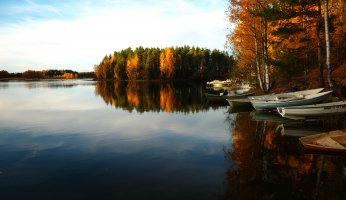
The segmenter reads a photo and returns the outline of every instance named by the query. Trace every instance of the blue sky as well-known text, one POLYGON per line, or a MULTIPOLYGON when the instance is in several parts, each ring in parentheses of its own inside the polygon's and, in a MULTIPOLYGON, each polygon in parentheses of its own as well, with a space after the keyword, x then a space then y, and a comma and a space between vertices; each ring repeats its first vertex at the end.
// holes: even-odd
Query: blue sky
POLYGON ((6 70, 10 72, 18 72, 30 69, 40 70, 45 69, 70 69, 80 71, 92 71, 94 64, 98 64, 105 55, 130 47, 134 49, 139 46, 148 47, 163 47, 188 45, 223 50, 228 32, 229 23, 226 18, 227 0, 0 0, 0 70, 6 70))

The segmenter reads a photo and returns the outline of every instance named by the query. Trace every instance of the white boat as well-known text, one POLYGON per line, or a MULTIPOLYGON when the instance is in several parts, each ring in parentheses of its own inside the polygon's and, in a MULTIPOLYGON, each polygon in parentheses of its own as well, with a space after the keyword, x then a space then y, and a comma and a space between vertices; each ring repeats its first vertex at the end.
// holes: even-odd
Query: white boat
POLYGON ((237 99, 244 98, 248 96, 254 95, 254 93, 245 92, 241 93, 239 93, 235 91, 230 91, 226 93, 228 94, 220 93, 220 95, 209 93, 205 93, 206 98, 210 101, 214 101, 219 100, 225 101, 227 99, 237 99))
POLYGON ((207 82, 207 86, 217 88, 225 87, 226 86, 230 86, 232 83, 230 79, 228 79, 224 81, 216 80, 214 80, 210 82, 207 82))
POLYGON ((300 96, 304 96, 312 94, 315 94, 320 92, 325 88, 315 88, 317 89, 312 89, 299 91, 291 92, 276 94, 271 94, 256 96, 249 97, 250 100, 283 100, 292 98, 296 98, 300 96))
POLYGON ((313 94, 305 95, 301 95, 288 98, 279 99, 271 100, 251 100, 251 102, 253 106, 256 110, 273 110, 278 108, 276 107, 286 107, 297 106, 313 104, 321 102, 325 100, 331 96, 333 91, 326 91, 328 92, 324 92, 313 94))
POLYGON ((338 152, 346 152, 346 130, 335 130, 337 131, 333 131, 312 135, 299 138, 300 141, 306 149, 317 150, 329 151, 338 152))
POLYGON ((300 106, 286 107, 278 107, 277 110, 281 116, 293 119, 304 119, 307 117, 314 116, 312 117, 320 116, 337 115, 346 113, 346 101, 340 101, 338 102, 325 103, 317 104, 300 106))

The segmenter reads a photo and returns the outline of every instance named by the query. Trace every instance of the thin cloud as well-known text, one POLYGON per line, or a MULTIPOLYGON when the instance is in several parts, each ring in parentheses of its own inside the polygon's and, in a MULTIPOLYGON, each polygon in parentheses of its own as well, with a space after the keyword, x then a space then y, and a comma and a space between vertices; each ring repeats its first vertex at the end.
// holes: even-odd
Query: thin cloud
MULTIPOLYGON (((19 66, 36 69, 40 66, 48 66, 56 68, 70 68, 83 71, 93 69, 93 65, 99 63, 104 55, 129 47, 134 48, 138 46, 153 47, 165 47, 170 46, 193 45, 212 49, 217 48, 222 50, 226 40, 227 24, 223 4, 217 1, 202 1, 198 3, 184 0, 170 1, 161 1, 151 0, 143 1, 102 1, 98 4, 92 1, 82 1, 74 4, 77 15, 68 19, 62 19, 57 16, 39 19, 35 19, 30 16, 22 16, 27 19, 0 27, 0 66, 6 66, 10 67, 19 66)), ((62 13, 60 8, 64 7, 64 15, 72 12, 72 8, 65 4, 52 6, 45 4, 38 4, 28 0, 26 6, 57 14, 62 13)))

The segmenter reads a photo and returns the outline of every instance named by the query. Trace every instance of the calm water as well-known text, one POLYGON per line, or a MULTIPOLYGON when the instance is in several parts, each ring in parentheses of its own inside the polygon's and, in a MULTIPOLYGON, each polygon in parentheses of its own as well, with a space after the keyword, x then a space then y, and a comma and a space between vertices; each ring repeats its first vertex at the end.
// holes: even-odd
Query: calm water
POLYGON ((346 199, 346 158, 341 156, 317 154, 304 151, 295 135, 305 131, 309 132, 333 129, 345 129, 345 121, 343 117, 319 122, 314 121, 302 124, 295 122, 286 122, 276 115, 251 112, 240 112, 230 110, 227 104, 215 104, 204 99, 205 86, 197 84, 177 83, 171 84, 149 83, 105 83, 104 82, 78 81, 4 82, 0 82, 0 199, 293 199, 346 199))

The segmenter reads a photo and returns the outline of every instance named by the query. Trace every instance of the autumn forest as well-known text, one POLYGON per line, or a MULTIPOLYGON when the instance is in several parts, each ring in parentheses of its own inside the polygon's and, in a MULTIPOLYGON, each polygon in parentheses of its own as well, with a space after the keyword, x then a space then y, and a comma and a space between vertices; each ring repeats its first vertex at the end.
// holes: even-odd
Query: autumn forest
POLYGON ((182 47, 169 47, 164 49, 156 48, 149 48, 137 47, 134 51, 130 48, 123 50, 114 52, 113 54, 105 56, 99 65, 95 65, 94 69, 96 77, 100 79, 129 80, 144 80, 167 79, 185 79, 204 80, 214 78, 226 78, 229 73, 231 68, 234 64, 234 58, 226 52, 223 52, 216 49, 212 50, 196 47, 184 46, 182 47))
POLYGON ((345 21, 346 5, 344 0, 234 0, 229 0, 228 15, 230 22, 234 24, 235 28, 228 36, 229 42, 233 45, 237 62, 236 67, 233 71, 233 74, 244 74, 247 78, 255 81, 264 90, 268 90, 272 82, 285 82, 290 81, 295 77, 307 76, 314 79, 315 86, 322 86, 329 85, 331 88, 336 80, 338 84, 346 85, 346 61, 346 26, 345 21))

